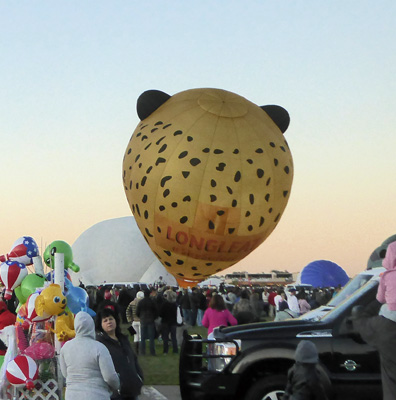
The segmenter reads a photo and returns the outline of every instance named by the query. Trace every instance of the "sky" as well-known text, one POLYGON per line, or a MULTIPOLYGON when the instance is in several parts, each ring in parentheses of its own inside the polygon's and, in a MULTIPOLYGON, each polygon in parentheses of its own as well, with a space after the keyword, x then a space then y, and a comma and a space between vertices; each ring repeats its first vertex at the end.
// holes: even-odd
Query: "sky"
POLYGON ((43 250, 52 240, 66 240, 71 246, 84 231, 100 221, 131 215, 122 185, 122 159, 131 135, 139 121, 136 112, 136 100, 144 90, 156 89, 172 94, 192 88, 213 87, 234 92, 259 105, 277 103, 288 110, 292 122, 285 134, 292 153, 295 171, 290 200, 277 227, 264 243, 244 259, 226 271, 268 272, 275 269, 297 272, 314 260, 326 259, 338 263, 351 277, 364 269, 371 252, 396 231, 396 187, 393 173, 396 169, 396 78, 396 28, 394 21, 396 6, 395 0, 271 1, 155 1, 145 2, 112 0, 26 1, 15 2, 0 0, 0 142, 1 150, 0 254, 7 253, 16 239, 25 235, 32 236, 43 250))

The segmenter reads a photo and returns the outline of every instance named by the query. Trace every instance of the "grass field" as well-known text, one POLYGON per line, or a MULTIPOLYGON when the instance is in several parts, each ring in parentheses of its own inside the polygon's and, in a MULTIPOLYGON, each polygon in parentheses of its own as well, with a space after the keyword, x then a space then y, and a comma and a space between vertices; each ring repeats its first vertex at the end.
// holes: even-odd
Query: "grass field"
MULTIPOLYGON (((156 356, 147 355, 143 356, 138 356, 139 363, 144 373, 144 385, 179 385, 179 354, 173 354, 171 350, 171 344, 170 347, 170 352, 166 355, 163 354, 163 346, 162 341, 156 340, 156 356)), ((186 330, 190 333, 199 333, 201 336, 206 338, 207 334, 207 329, 203 327, 190 327, 186 330)), ((123 333, 130 337, 131 343, 133 343, 133 339, 126 330, 128 326, 122 326, 123 333)), ((146 342, 146 353, 148 353, 148 342, 146 342)))

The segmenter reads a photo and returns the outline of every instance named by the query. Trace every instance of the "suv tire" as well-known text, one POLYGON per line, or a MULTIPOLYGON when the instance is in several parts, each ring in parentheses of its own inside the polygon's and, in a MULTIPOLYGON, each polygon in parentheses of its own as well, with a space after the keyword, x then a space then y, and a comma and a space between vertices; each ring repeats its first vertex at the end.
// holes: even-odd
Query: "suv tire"
POLYGON ((244 399, 245 400, 281 400, 283 396, 285 388, 287 383, 287 379, 286 375, 270 375, 257 381, 248 391, 244 399))

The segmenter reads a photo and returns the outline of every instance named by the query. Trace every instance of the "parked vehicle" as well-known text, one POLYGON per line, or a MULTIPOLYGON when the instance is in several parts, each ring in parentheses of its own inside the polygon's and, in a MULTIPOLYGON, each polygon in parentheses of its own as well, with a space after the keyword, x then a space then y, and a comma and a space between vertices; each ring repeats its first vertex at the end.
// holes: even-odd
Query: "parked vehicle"
POLYGON ((366 344, 358 334, 341 334, 340 329, 346 318, 350 316, 353 307, 359 305, 366 306, 374 301, 379 280, 379 274, 385 269, 380 268, 360 273, 346 285, 344 289, 327 304, 306 314, 299 318, 276 322, 262 322, 231 327, 219 327, 214 332, 215 341, 204 340, 197 334, 185 334, 180 357, 180 387, 183 400, 207 400, 211 399, 246 400, 280 400, 286 385, 287 370, 293 365, 295 348, 300 340, 307 339, 314 342, 318 350, 320 361, 319 366, 321 379, 332 399, 364 400, 380 399, 382 395, 379 356, 375 349, 366 344))

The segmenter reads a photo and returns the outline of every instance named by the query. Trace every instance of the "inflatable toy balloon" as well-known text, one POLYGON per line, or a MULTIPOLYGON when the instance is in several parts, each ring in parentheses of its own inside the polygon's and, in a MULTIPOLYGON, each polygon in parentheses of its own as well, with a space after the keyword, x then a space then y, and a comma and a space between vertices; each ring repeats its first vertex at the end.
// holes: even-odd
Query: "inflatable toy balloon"
POLYGON ((29 390, 33 390, 35 386, 34 382, 38 377, 38 369, 37 365, 34 360, 30 357, 26 355, 19 355, 14 359, 10 361, 7 365, 6 372, 6 376, 9 382, 13 385, 17 387, 21 387, 25 386, 29 390))
POLYGON ((36 305, 36 301, 37 297, 41 294, 37 293, 32 293, 28 298, 25 305, 26 311, 26 320, 30 322, 40 322, 45 321, 51 318, 53 316, 45 311, 42 312, 42 315, 38 315, 35 307, 36 305))
POLYGON ((23 236, 16 240, 13 245, 9 253, 5 255, 0 255, 0 261, 3 262, 8 260, 15 261, 22 263, 26 265, 30 265, 33 264, 33 257, 38 256, 39 254, 39 250, 37 245, 35 241, 32 237, 28 236, 23 236))
POLYGON ((32 273, 34 274, 29 274, 24 278, 19 286, 14 289, 14 291, 21 305, 22 304, 26 303, 27 298, 39 288, 43 287, 46 280, 44 276, 40 274, 36 274, 32 273))
POLYGON ((327 260, 318 260, 312 262, 305 266, 301 272, 301 284, 309 284, 315 287, 332 287, 343 286, 349 281, 349 277, 343 269, 335 263, 327 260))
POLYGON ((58 240, 53 242, 49 245, 45 249, 43 257, 45 264, 49 267, 53 269, 54 267, 54 257, 55 253, 64 253, 64 268, 67 269, 69 268, 75 272, 77 272, 81 269, 73 261, 73 255, 71 246, 67 243, 60 240, 58 240))
POLYGON ((43 289, 39 295, 35 299, 35 309, 38 316, 51 315, 57 316, 61 314, 65 311, 67 304, 67 299, 63 294, 61 288, 58 284, 51 284, 43 289))
POLYGON ((74 315, 81 311, 84 311, 93 316, 97 315, 93 310, 89 308, 89 297, 87 293, 83 288, 74 286, 70 280, 66 279, 65 282, 67 305, 70 310, 74 315))
POLYGON ((234 264, 246 256, 264 241, 276 227, 289 199, 293 175, 292 157, 287 143, 283 135, 289 124, 289 114, 281 107, 272 105, 260 107, 237 94, 217 89, 192 89, 171 96, 159 91, 146 91, 138 98, 137 111, 141 121, 134 132, 125 152, 123 163, 123 182, 127 200, 142 233, 153 251, 168 271, 174 275, 181 286, 192 286, 205 278, 234 264))
POLYGON ((20 285, 24 278, 28 275, 28 271, 25 265, 19 262, 15 261, 5 261, 0 266, 0 278, 6 288, 4 298, 7 299, 11 299, 13 290, 20 285))
POLYGON ((24 352, 24 354, 30 357, 35 360, 49 359, 55 356, 55 350, 54 346, 47 342, 35 342, 27 348, 24 352))

